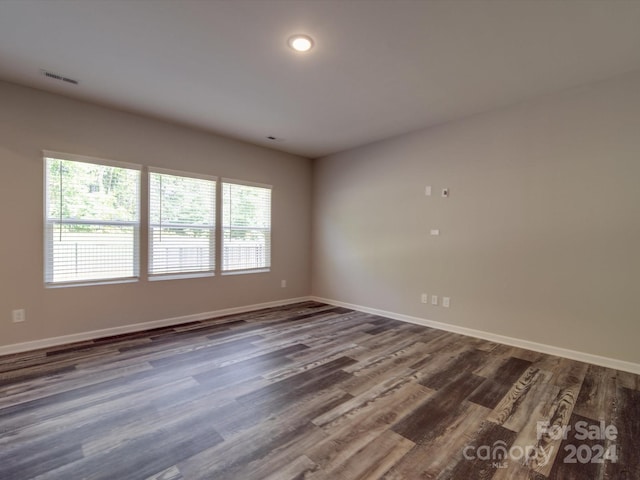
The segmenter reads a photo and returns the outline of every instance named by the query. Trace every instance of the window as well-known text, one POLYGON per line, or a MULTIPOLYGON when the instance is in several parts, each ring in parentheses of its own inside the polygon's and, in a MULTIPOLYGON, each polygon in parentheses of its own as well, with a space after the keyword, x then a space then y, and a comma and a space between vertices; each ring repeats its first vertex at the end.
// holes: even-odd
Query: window
POLYGON ((222 221, 222 270, 226 272, 248 270, 269 270, 271 261, 271 186, 245 184, 233 181, 223 181, 222 200, 223 204, 222 221))
POLYGON ((154 169, 149 172, 149 275, 213 273, 215 268, 215 212, 216 182, 215 177, 196 176, 191 174, 164 171, 154 169))
POLYGON ((45 285, 60 286, 137 280, 140 273, 140 222, 141 208, 148 226, 148 253, 148 279, 184 278, 214 275, 216 270, 226 274, 270 271, 271 263, 271 186, 224 179, 219 190, 217 177, 154 168, 150 168, 147 177, 141 179, 141 166, 94 158, 44 151, 45 180, 45 285), (140 202, 141 180, 148 181, 148 201, 140 202))
POLYGON ((130 279, 138 277, 139 202, 140 170, 138 166, 81 157, 45 152, 45 280, 46 284, 76 283, 130 279))

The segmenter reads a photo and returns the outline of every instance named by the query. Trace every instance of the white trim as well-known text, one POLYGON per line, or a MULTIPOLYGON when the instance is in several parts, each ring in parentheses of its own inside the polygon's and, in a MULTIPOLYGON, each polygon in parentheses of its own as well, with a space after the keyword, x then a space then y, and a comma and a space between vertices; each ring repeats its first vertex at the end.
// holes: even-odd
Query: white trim
POLYGON ((273 191, 273 187, 272 185, 254 182, 242 180, 233 179, 222 177, 221 179, 221 183, 233 184, 245 186, 249 186, 268 189, 273 191))
POLYGON ((221 270, 221 276, 236 275, 246 274, 267 273, 271 271, 270 267, 263 268, 246 269, 230 270, 221 270))
POLYGON ((184 171, 168 169, 150 166, 146 168, 148 173, 155 173, 165 175, 175 176, 205 180, 212 181, 218 183, 218 177, 213 175, 204 174, 184 171))
POLYGON ((105 166, 117 167, 122 168, 139 171, 142 172, 143 166, 139 164, 130 163, 102 158, 83 155, 52 151, 46 150, 42 150, 43 158, 46 159, 65 160, 86 163, 97 164, 105 166))
POLYGON ((86 332, 8 345, 0 347, 0 356, 35 350, 82 341, 93 340, 110 336, 147 330, 162 327, 176 325, 234 314, 239 314, 261 309, 281 306, 308 301, 316 301, 385 317, 405 322, 460 334, 512 346, 589 363, 636 374, 640 374, 640 364, 539 343, 478 330, 392 312, 314 296, 300 297, 257 304, 230 308, 195 314, 86 332))
POLYGON ((198 278, 213 277, 216 275, 214 270, 209 270, 207 271, 178 272, 176 273, 152 274, 148 274, 148 281, 153 281, 176 280, 198 278))
POLYGON ((311 300, 382 316, 401 321, 416 324, 450 332, 534 351, 557 356, 636 374, 640 374, 640 364, 559 347, 493 333, 421 318, 377 309, 319 297, 311 296, 311 300))
POLYGON ((107 279, 98 279, 94 281, 89 280, 83 281, 45 282, 45 288, 50 289, 79 287, 105 285, 131 283, 136 283, 140 281, 140 276, 134 277, 126 277, 107 279))
POLYGON ((244 313, 256 310, 287 305, 311 300, 311 297, 306 296, 237 307, 233 307, 224 309, 170 318, 110 328, 79 333, 2 346, 0 346, 0 356, 29 351, 77 342, 97 339, 110 336, 142 331, 209 319, 228 315, 244 313))

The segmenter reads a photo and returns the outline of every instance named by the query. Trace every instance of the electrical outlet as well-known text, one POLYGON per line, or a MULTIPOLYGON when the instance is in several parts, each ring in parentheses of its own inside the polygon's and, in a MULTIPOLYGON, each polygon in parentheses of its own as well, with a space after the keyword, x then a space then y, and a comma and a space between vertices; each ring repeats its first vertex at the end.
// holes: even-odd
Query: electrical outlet
POLYGON ((441 191, 441 195, 444 199, 445 198, 449 197, 450 192, 448 188, 443 188, 441 191))
POLYGON ((442 306, 446 308, 449 308, 450 306, 450 297, 442 297, 442 306))
POLYGON ((287 281, 285 280, 281 280, 281 288, 286 288, 287 286, 287 281))
POLYGON ((440 230, 438 229, 430 229, 430 235, 435 236, 439 236, 440 232, 440 230))
POLYGON ((17 309, 12 311, 12 322, 15 323, 23 322, 26 320, 26 316, 25 311, 24 309, 17 309))
POLYGON ((425 196, 431 196, 432 192, 432 187, 430 186, 425 186, 425 196))
POLYGON ((436 295, 432 295, 431 298, 431 304, 434 305, 438 305, 438 296, 436 295))
POLYGON ((428 295, 425 293, 424 292, 421 296, 421 303, 426 304, 428 303, 428 295))

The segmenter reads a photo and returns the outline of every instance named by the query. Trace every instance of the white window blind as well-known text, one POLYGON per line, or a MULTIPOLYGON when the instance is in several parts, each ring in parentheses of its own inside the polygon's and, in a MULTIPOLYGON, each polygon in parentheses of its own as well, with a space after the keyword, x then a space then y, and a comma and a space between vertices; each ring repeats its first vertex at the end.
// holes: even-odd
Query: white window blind
POLYGON ((45 283, 50 284, 87 282, 134 278, 138 276, 138 256, 140 167, 82 157, 45 152, 45 283))
POLYGON ((149 174, 149 275, 213 273, 215 268, 215 224, 216 182, 215 177, 196 176, 185 173, 171 172, 153 169, 149 174))
POLYGON ((223 207, 222 238, 222 270, 226 272, 246 270, 269 269, 271 264, 271 187, 254 185, 224 180, 222 194, 223 207))

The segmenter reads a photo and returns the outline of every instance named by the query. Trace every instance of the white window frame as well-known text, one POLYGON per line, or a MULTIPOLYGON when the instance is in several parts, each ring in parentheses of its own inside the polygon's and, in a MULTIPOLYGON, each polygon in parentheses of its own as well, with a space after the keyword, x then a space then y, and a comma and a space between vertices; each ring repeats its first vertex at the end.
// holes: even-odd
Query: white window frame
POLYGON ((273 207, 273 186, 268 184, 259 183, 229 178, 220 178, 220 216, 219 220, 220 228, 220 267, 221 275, 235 275, 240 274, 263 273, 271 271, 272 241, 273 207), (268 261, 268 264, 264 267, 240 269, 225 269, 224 260, 224 250, 225 246, 224 235, 227 227, 224 224, 224 184, 232 184, 244 186, 264 188, 270 190, 270 200, 269 204, 270 212, 269 216, 270 220, 268 228, 263 228, 247 227, 246 230, 262 230, 268 232, 268 249, 266 253, 268 261))
POLYGON ((141 165, 94 157, 46 150, 42 150, 43 157, 44 225, 44 278, 45 286, 49 288, 122 283, 135 282, 139 281, 140 271, 140 224, 141 206, 140 197, 142 177, 142 169, 141 165), (67 220, 61 218, 57 220, 49 218, 49 197, 48 193, 49 185, 49 177, 47 165, 47 159, 54 159, 84 163, 135 170, 139 172, 137 188, 137 221, 112 221, 90 220, 67 220), (105 226, 132 226, 134 231, 133 246, 133 275, 124 277, 107 277, 99 279, 82 279, 66 281, 54 281, 50 267, 53 263, 53 233, 57 224, 62 225, 79 224, 105 226))
POLYGON ((214 276, 218 265, 216 248, 218 225, 220 221, 218 213, 218 191, 220 187, 220 183, 218 177, 214 176, 154 167, 148 167, 147 172, 148 199, 147 206, 148 228, 148 277, 149 281, 205 277, 214 276), (209 229, 211 232, 209 246, 209 253, 213 263, 212 269, 204 271, 195 271, 173 272, 153 273, 153 256, 154 252, 153 243, 153 232, 154 228, 170 227, 183 228, 203 228, 203 225, 171 224, 152 224, 151 206, 152 202, 151 197, 151 174, 154 173, 181 177, 207 180, 215 182, 214 191, 214 223, 209 229))

